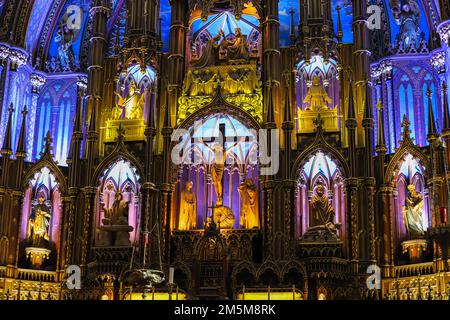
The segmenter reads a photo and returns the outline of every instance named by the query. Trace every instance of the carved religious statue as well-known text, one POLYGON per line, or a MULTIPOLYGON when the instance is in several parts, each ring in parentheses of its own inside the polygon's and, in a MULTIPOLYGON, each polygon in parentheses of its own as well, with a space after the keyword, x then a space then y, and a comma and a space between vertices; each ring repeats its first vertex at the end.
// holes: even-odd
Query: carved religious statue
POLYGON ((222 42, 223 47, 227 50, 227 61, 244 60, 249 60, 249 50, 248 52, 249 45, 247 40, 247 36, 242 34, 240 28, 235 28, 234 39, 227 39, 225 38, 222 42))
POLYGON ((115 93, 118 97, 118 101, 116 105, 113 109, 112 119, 117 120, 121 118, 124 110, 125 110, 125 119, 143 119, 143 111, 145 98, 144 94, 138 93, 136 89, 136 85, 133 81, 130 86, 128 96, 123 96, 115 91, 115 93))
POLYGON ((193 71, 189 70, 186 76, 186 80, 184 82, 183 90, 183 94, 188 95, 194 96, 205 95, 213 95, 217 88, 220 80, 218 73, 212 71, 207 69, 202 72, 195 70, 193 71))
POLYGON ((103 206, 103 210, 105 213, 105 218, 101 221, 103 221, 104 225, 128 225, 129 202, 123 199, 123 194, 119 191, 115 193, 115 199, 110 209, 103 206))
POLYGON ((75 65, 75 57, 72 46, 75 41, 76 41, 79 34, 79 30, 73 28, 69 28, 67 20, 69 19, 66 13, 63 17, 58 27, 57 33, 55 37, 55 42, 59 45, 57 50, 58 54, 58 60, 63 70, 68 70, 72 69, 75 65))
POLYGON ((423 237, 425 230, 424 214, 423 205, 423 198, 421 194, 417 192, 414 185, 411 184, 407 186, 408 194, 405 201, 407 206, 403 206, 403 217, 405 226, 408 232, 411 237, 423 237))
POLYGON ((224 36, 223 30, 219 30, 218 34, 214 37, 209 39, 208 40, 202 52, 201 57, 197 60, 192 61, 192 66, 196 68, 200 68, 217 65, 219 61, 219 50, 220 44, 216 43, 224 36))
POLYGON ((102 219, 103 225, 99 227, 100 236, 98 244, 100 246, 105 246, 109 247, 114 246, 131 246, 129 233, 135 229, 128 224, 129 206, 129 201, 124 200, 123 195, 120 191, 115 193, 115 199, 110 209, 103 206, 103 210, 105 214, 105 218, 102 219))
POLYGON ((312 85, 309 89, 305 98, 303 102, 310 105, 305 109, 308 110, 318 111, 323 110, 328 110, 327 103, 331 103, 331 100, 327 93, 321 84, 321 78, 318 76, 313 76, 312 81, 312 85))
POLYGON ((206 44, 205 44, 200 58, 192 61, 192 66, 195 68, 201 68, 218 65, 220 61, 220 53, 221 49, 226 52, 226 60, 236 63, 245 62, 250 59, 249 52, 249 45, 246 35, 242 34, 240 28, 235 28, 234 35, 225 37, 224 31, 220 30, 216 36, 207 40, 206 44), (220 38, 222 40, 219 44, 220 38))
POLYGON ((45 199, 42 197, 40 197, 37 204, 34 209, 34 214, 30 215, 28 226, 28 237, 31 247, 45 247, 49 239, 48 231, 50 223, 51 215, 49 209, 45 203, 45 199))
POLYGON ((239 186, 238 190, 241 197, 241 202, 242 204, 240 218, 240 225, 246 229, 250 229, 255 227, 259 227, 258 210, 258 191, 257 186, 253 183, 252 179, 245 179, 245 181, 239 186))
POLYGON ((222 187, 223 173, 225 168, 225 164, 227 157, 229 151, 236 146, 239 142, 234 143, 232 146, 225 150, 224 150, 223 146, 218 143, 216 143, 211 147, 201 140, 200 140, 205 146, 213 152, 214 156, 214 162, 211 169, 211 177, 217 197, 216 206, 220 207, 223 203, 223 185, 222 187))
POLYGON ((412 46, 416 49, 418 49, 423 38, 422 32, 421 32, 419 24, 420 16, 420 8, 416 0, 390 0, 390 3, 394 20, 400 27, 400 30, 398 34, 396 39, 397 43, 402 47, 400 48, 406 49, 412 46))
POLYGON ((181 193, 180 204, 180 208, 179 225, 178 230, 191 230, 196 228, 196 218, 197 214, 196 205, 196 198, 194 193, 192 190, 193 185, 192 181, 187 181, 184 189, 181 193))
POLYGON ((325 228, 331 231, 335 232, 337 227, 334 222, 335 213, 329 201, 325 188, 322 184, 318 184, 316 188, 315 193, 312 198, 311 203, 310 228, 325 228))

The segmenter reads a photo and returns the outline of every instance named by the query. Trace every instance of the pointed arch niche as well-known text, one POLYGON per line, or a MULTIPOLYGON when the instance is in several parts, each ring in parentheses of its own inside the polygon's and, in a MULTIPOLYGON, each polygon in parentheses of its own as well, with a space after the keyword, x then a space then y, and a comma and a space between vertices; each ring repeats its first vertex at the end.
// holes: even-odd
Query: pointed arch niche
POLYGON ((321 150, 317 150, 305 159, 303 165, 301 165, 298 175, 296 191, 296 235, 299 239, 309 228, 310 205, 311 198, 316 192, 317 185, 321 184, 325 187, 330 203, 335 211, 335 219, 334 223, 340 223, 341 227, 338 233, 339 239, 344 240, 345 234, 346 221, 345 217, 346 211, 345 207, 346 199, 344 184, 344 179, 343 172, 339 164, 328 155, 321 150))
POLYGON ((405 224, 404 223, 402 210, 406 203, 405 203, 408 192, 407 187, 411 184, 415 186, 417 192, 421 194, 424 202, 423 207, 425 215, 424 218, 425 229, 431 225, 430 209, 431 207, 430 196, 426 180, 425 168, 418 159, 409 153, 406 153, 400 161, 398 165, 398 169, 394 174, 392 184, 394 188, 394 202, 395 214, 393 222, 394 224, 394 240, 396 244, 398 244, 403 241, 408 240, 408 236, 405 224))
POLYGON ((60 252, 62 215, 61 190, 60 184, 55 176, 48 167, 44 166, 33 175, 31 179, 27 182, 21 216, 19 266, 26 268, 34 268, 28 258, 25 249, 31 246, 30 239, 31 222, 35 217, 38 206, 44 206, 49 214, 47 230, 48 236, 48 240, 39 247, 50 250, 49 259, 43 259, 43 264, 38 268, 46 270, 55 270, 57 261, 57 257, 60 252), (43 204, 40 205, 39 199, 43 199, 43 204))
MULTIPOLYGON (((211 149, 219 140, 221 129, 225 131, 224 143, 227 154, 223 176, 223 205, 230 208, 233 212, 235 218, 234 229, 240 228, 241 199, 238 189, 241 183, 246 179, 250 179, 257 188, 257 198, 260 197, 257 158, 258 147, 257 140, 257 133, 251 123, 246 123, 243 117, 235 117, 229 114, 214 113, 198 118, 193 125, 192 123, 181 137, 178 145, 182 150, 179 155, 178 177, 172 229, 178 230, 181 194, 188 180, 194 184, 192 189, 196 198, 196 214, 195 229, 202 229, 207 217, 211 217, 212 213, 211 206, 217 202, 217 198, 211 178, 211 172, 214 162, 214 154, 211 149)), ((258 205, 258 220, 261 221, 261 202, 257 199, 258 205)))
MULTIPOLYGON (((130 162, 125 159, 119 158, 104 170, 103 174, 99 180, 100 183, 97 189, 96 200, 96 211, 94 227, 96 228, 102 226, 102 219, 106 217, 103 208, 111 208, 114 202, 116 192, 121 192, 124 200, 129 202, 128 224, 133 227, 133 231, 130 232, 130 239, 131 243, 138 239, 138 232, 140 212, 140 177, 138 171, 130 162)), ((99 234, 94 232, 95 235, 94 244, 99 242, 99 234)))

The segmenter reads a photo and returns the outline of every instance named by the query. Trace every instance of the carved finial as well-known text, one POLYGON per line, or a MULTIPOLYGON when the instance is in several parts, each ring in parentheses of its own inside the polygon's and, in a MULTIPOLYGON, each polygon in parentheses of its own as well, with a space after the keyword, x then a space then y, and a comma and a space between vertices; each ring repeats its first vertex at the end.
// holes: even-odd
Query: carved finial
POLYGON ((50 130, 48 130, 46 135, 45 138, 44 150, 42 154, 41 152, 41 155, 46 154, 46 153, 51 154, 52 148, 52 144, 53 140, 51 136, 50 130))
POLYGON ((405 140, 410 138, 411 131, 410 130, 410 122, 406 114, 404 114, 401 126, 402 126, 403 130, 403 134, 402 132, 403 138, 405 140))

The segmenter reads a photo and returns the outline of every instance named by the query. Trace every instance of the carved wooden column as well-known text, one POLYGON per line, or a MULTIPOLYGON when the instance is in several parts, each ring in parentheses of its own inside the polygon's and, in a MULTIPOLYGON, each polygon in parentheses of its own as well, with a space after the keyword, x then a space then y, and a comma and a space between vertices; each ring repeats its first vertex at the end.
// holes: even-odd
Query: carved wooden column
POLYGON ((283 198, 284 206, 282 211, 284 214, 284 222, 286 241, 285 239, 284 247, 283 258, 287 259, 295 257, 296 239, 296 214, 295 197, 296 181, 292 180, 283 180, 283 186, 284 200, 283 198))
POLYGON ((82 220, 82 224, 80 230, 80 237, 81 243, 78 243, 78 246, 81 246, 81 253, 80 266, 82 270, 83 275, 85 275, 87 271, 87 264, 89 256, 91 235, 91 228, 93 221, 93 217, 95 213, 95 200, 96 188, 92 187, 85 187, 83 191, 84 195, 84 200, 85 206, 82 220))
POLYGON ((279 47, 279 31, 278 2, 277 0, 264 1, 264 10, 265 16, 262 25, 262 61, 263 66, 262 71, 262 77, 265 91, 264 98, 265 112, 268 113, 268 97, 274 91, 274 100, 279 102, 278 95, 280 84, 281 55, 279 47))
POLYGON ((170 264, 170 253, 171 221, 172 197, 174 190, 174 185, 165 183, 160 186, 161 196, 160 200, 161 206, 160 212, 162 213, 161 219, 162 233, 161 239, 159 244, 161 248, 162 262, 166 264, 170 264))
MULTIPOLYGON (((60 244, 61 242, 60 249, 60 258, 58 264, 58 270, 60 270, 59 275, 59 281, 62 281, 65 275, 65 270, 69 264, 68 261, 69 251, 71 251, 71 247, 69 243, 69 228, 71 224, 71 220, 73 216, 73 212, 71 212, 71 198, 69 195, 61 197, 61 210, 63 219, 62 220, 61 239, 60 244)), ((70 237, 73 236, 71 232, 70 237)))
POLYGON ((274 181, 262 181, 263 197, 263 221, 262 226, 264 231, 263 232, 264 240, 263 238, 264 254, 264 259, 268 259, 273 257, 274 252, 274 244, 273 246, 274 238, 274 181))
MULTIPOLYGON (((347 207, 346 211, 350 216, 347 220, 348 227, 347 228, 350 232, 350 242, 349 240, 350 247, 348 251, 350 254, 350 259, 354 264, 359 259, 358 236, 359 231, 358 228, 358 222, 359 218, 358 216, 359 206, 358 202, 359 192, 358 188, 359 182, 357 178, 346 178, 345 182, 347 190, 347 207)), ((356 271, 355 269, 352 271, 356 271)))
POLYGON ((392 213, 394 209, 392 206, 393 193, 393 189, 390 185, 386 184, 381 186, 379 190, 381 203, 379 213, 382 217, 382 249, 383 255, 382 259, 383 275, 385 277, 391 277, 395 275, 392 273, 393 259, 394 259, 393 250, 394 245, 393 242, 393 228, 392 213))
POLYGON ((172 117, 176 116, 176 107, 178 98, 181 94, 185 71, 186 36, 188 11, 188 1, 182 0, 172 0, 172 7, 171 21, 170 34, 170 41, 169 45, 170 49, 170 53, 168 59, 168 73, 170 93, 169 99, 169 103, 165 102, 170 106, 172 117))
POLYGON ((14 268, 17 268, 18 261, 19 247, 21 220, 22 207, 23 207, 24 194, 22 191, 14 190, 11 194, 11 202, 9 216, 10 214, 9 223, 9 253, 7 259, 7 265, 14 266, 14 268))
MULTIPOLYGON (((104 0, 92 0, 92 6, 89 12, 92 23, 92 35, 90 41, 90 64, 88 68, 89 77, 88 88, 88 97, 89 109, 91 113, 94 106, 94 100, 97 95, 102 100, 103 81, 104 73, 103 68, 106 46, 106 42, 107 22, 110 11, 110 1, 104 0)), ((96 107, 95 114, 100 115, 100 103, 96 107)), ((98 130, 100 123, 100 116, 96 121, 96 129, 98 130)))
MULTIPOLYGON (((370 77, 369 58, 371 54, 369 50, 368 34, 368 30, 366 22, 367 2, 366 0, 354 0, 353 5, 353 23, 354 41, 353 50, 354 68, 355 94, 357 110, 356 109, 357 120, 362 112, 359 108, 365 104, 365 99, 367 90, 367 86, 369 86, 370 77)), ((362 137, 362 132, 358 132, 359 129, 357 127, 357 141, 360 142, 365 137, 362 137)), ((370 96, 368 100, 370 104, 372 100, 370 96)))

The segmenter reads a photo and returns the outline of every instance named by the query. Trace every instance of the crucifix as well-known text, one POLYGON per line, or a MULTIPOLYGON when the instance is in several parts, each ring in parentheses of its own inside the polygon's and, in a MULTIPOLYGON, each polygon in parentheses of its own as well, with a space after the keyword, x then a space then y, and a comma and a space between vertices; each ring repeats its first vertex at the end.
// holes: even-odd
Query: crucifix
POLYGON ((207 141, 212 143, 212 146, 208 145, 201 137, 199 140, 204 145, 213 152, 214 158, 214 162, 211 169, 211 178, 213 183, 217 198, 216 207, 219 207, 223 205, 223 175, 228 154, 228 152, 240 143, 246 141, 247 136, 237 136, 237 135, 233 137, 233 143, 230 147, 226 148, 226 141, 231 139, 225 139, 226 135, 225 128, 225 124, 221 123, 223 124, 219 124, 219 131, 220 133, 218 137, 212 137, 212 141, 207 141))

